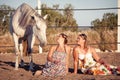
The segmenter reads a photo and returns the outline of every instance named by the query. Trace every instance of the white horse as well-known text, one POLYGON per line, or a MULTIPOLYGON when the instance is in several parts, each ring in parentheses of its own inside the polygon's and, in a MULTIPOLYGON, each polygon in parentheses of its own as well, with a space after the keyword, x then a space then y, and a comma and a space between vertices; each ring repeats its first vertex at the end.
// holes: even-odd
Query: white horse
POLYGON ((33 46, 35 40, 35 36, 37 37, 40 42, 40 46, 42 47, 42 46, 46 45, 47 42, 46 37, 46 28, 47 28, 45 20, 46 16, 43 18, 30 6, 25 3, 24 3, 18 7, 15 12, 11 17, 10 20, 11 25, 10 26, 10 31, 13 37, 15 45, 16 60, 15 65, 15 70, 18 70, 19 64, 19 59, 18 61, 19 55, 20 52, 21 64, 19 65, 23 66, 24 65, 23 56, 23 51, 24 47, 22 43, 25 42, 27 43, 27 48, 26 48, 30 58, 30 63, 29 70, 33 70, 33 66, 32 53, 31 55, 33 46))

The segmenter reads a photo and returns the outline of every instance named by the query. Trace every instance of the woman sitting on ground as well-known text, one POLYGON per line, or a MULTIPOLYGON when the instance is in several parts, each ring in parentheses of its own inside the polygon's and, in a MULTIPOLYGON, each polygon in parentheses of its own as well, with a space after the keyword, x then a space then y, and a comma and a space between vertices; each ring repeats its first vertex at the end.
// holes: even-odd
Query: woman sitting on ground
POLYGON ((70 48, 67 44, 68 40, 67 39, 67 35, 66 35, 63 33, 62 33, 58 36, 57 37, 57 41, 58 45, 56 46, 52 46, 49 51, 47 58, 47 63, 45 65, 45 69, 44 67, 42 71, 36 71, 35 75, 39 75, 42 74, 44 76, 63 76, 67 74, 68 72, 69 57, 70 52, 70 48))
POLYGON ((80 68, 82 73, 86 74, 101 75, 107 75, 115 73, 111 70, 113 69, 117 69, 117 67, 110 65, 106 64, 104 60, 103 62, 103 59, 98 56, 94 48, 91 47, 87 45, 87 36, 84 34, 79 34, 77 38, 77 44, 74 48, 73 50, 74 64, 74 72, 76 75, 78 67, 77 65, 79 64, 80 68))

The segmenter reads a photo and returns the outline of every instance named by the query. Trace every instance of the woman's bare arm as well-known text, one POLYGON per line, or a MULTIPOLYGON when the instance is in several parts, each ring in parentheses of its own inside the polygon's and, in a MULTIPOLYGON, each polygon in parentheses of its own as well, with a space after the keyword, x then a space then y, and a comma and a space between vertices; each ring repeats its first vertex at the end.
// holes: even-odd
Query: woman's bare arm
POLYGON ((107 64, 106 61, 99 57, 94 48, 93 47, 92 51, 94 59, 101 64, 104 64, 105 66, 109 66, 108 62, 107 64))
POLYGON ((69 68, 68 69, 69 65, 69 60, 71 49, 68 45, 67 47, 67 51, 66 64, 66 70, 68 74, 68 70, 69 68))
POLYGON ((77 73, 78 65, 78 57, 77 48, 76 46, 73 50, 73 54, 74 62, 74 73, 76 74, 77 73))
POLYGON ((53 53, 55 49, 55 46, 52 46, 49 51, 47 56, 47 60, 51 62, 55 62, 54 61, 52 58, 53 53))
POLYGON ((100 58, 96 52, 94 48, 91 48, 93 57, 98 63, 100 59, 100 58))

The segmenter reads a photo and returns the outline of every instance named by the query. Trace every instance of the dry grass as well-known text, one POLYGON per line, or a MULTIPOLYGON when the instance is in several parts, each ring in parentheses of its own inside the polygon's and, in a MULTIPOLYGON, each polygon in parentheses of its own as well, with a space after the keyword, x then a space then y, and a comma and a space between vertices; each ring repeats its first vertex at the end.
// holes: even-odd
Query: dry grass
MULTIPOLYGON (((112 31, 108 30, 109 31, 103 31, 103 34, 105 35, 101 36, 105 39, 103 40, 102 40, 100 35, 99 33, 95 31, 90 29, 84 30, 73 32, 69 30, 67 31, 63 30, 60 28, 55 28, 57 29, 53 28, 48 28, 47 31, 47 38, 48 44, 56 44, 56 36, 61 33, 64 33, 68 35, 68 44, 75 44, 76 42, 77 35, 81 33, 85 33, 88 37, 88 43, 91 44, 98 44, 96 45, 92 45, 93 47, 102 49, 103 48, 107 50, 112 50, 112 51, 116 50, 116 44, 103 44, 101 45, 96 43, 101 43, 103 42, 108 43, 112 43, 116 41, 117 39, 116 40, 117 34, 116 36, 117 32, 116 31, 112 31)), ((2 36, 0 36, 0 52, 12 52, 10 51, 14 52, 14 47, 1 47, 4 46, 14 46, 13 38, 12 37, 10 33, 8 33, 2 36)), ((44 47, 43 49, 46 53, 48 51, 51 45, 48 45, 44 47)), ((34 52, 38 52, 38 46, 34 46, 34 52)), ((37 39, 35 43, 36 44, 38 44, 39 43, 37 39)))

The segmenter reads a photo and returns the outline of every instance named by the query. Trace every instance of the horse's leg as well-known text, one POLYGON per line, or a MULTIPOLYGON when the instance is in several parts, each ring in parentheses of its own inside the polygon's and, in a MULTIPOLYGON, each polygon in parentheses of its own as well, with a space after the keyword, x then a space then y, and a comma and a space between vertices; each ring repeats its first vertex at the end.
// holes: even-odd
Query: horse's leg
POLYGON ((15 66, 15 70, 18 70, 19 64, 19 60, 18 59, 19 55, 18 42, 18 36, 14 33, 13 32, 13 37, 15 45, 15 51, 16 57, 15 66))
POLYGON ((29 70, 31 70, 32 72, 33 68, 33 61, 32 54, 32 50, 35 40, 35 36, 32 34, 33 35, 29 35, 28 38, 28 52, 30 60, 30 65, 29 63, 30 67, 29 65, 29 70))
POLYGON ((22 68, 24 66, 23 55, 23 50, 22 39, 19 39, 19 43, 20 55, 21 60, 20 65, 22 68))

